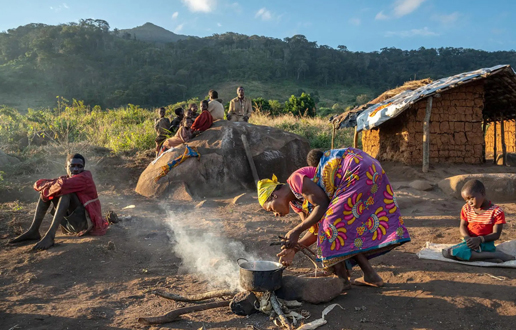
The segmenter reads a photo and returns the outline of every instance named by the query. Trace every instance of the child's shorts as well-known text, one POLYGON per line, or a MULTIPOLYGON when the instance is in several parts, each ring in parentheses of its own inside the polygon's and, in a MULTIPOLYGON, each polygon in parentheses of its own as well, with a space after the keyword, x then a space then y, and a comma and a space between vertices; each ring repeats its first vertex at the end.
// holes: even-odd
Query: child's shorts
MULTIPOLYGON (((455 257, 461 260, 469 261, 471 257, 472 251, 467 245, 465 241, 463 242, 458 244, 451 247, 450 248, 450 254, 455 257)), ((474 251, 476 252, 495 252, 496 248, 493 241, 489 242, 485 242, 480 244, 479 250, 474 251)))

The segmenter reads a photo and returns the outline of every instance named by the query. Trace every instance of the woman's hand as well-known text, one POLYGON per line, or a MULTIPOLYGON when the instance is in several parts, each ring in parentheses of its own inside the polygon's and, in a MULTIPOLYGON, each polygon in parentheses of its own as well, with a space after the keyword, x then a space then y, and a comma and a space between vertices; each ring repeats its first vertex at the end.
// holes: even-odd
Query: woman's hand
POLYGON ((279 253, 277 255, 279 258, 279 263, 283 264, 282 265, 287 267, 291 265, 292 263, 296 252, 295 249, 290 249, 286 248, 288 249, 284 249, 279 253))
POLYGON ((301 233, 298 229, 294 228, 287 233, 285 237, 286 239, 285 246, 290 249, 294 248, 297 244, 299 240, 299 237, 301 233))

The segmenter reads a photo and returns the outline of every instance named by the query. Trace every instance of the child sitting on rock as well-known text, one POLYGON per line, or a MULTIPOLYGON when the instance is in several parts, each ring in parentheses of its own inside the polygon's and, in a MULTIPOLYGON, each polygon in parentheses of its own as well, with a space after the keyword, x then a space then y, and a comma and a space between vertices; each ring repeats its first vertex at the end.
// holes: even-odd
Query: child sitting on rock
POLYGON ((506 224, 505 215, 502 209, 486 199, 486 191, 482 182, 478 180, 469 180, 463 187, 461 191, 461 196, 466 202, 461 211, 460 233, 463 237, 464 242, 442 250, 443 256, 450 259, 465 261, 482 261, 500 263, 515 259, 515 257, 496 250, 494 241, 499 239, 502 232, 503 224, 506 224))

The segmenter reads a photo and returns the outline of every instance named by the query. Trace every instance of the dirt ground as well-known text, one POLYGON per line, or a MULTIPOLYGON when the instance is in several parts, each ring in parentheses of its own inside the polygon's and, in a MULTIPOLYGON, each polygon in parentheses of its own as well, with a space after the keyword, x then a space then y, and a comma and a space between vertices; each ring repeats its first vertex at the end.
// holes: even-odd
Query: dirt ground
MULTIPOLYGON (((221 287, 219 275, 210 270, 222 261, 233 263, 242 250, 273 261, 279 247, 268 245, 279 235, 284 235, 299 219, 292 213, 283 218, 276 218, 260 209, 254 192, 248 192, 235 205, 232 198, 206 201, 202 207, 195 207, 200 201, 151 200, 136 195, 133 191, 137 178, 148 161, 134 158, 102 156, 89 163, 96 180, 104 213, 111 209, 124 219, 111 226, 106 236, 77 238, 58 234, 55 247, 43 252, 29 252, 31 244, 11 246, 6 241, 29 227, 38 196, 30 188, 35 179, 60 173, 56 167, 51 173, 27 174, 11 180, 10 190, 0 192, 0 329, 199 329, 276 329, 265 314, 254 314, 248 317, 235 316, 227 307, 185 315, 179 321, 159 326, 145 326, 137 323, 138 317, 161 315, 187 304, 156 297, 151 291, 157 288, 181 294, 195 294, 221 287), (214 246, 215 241, 223 245, 221 256, 214 246), (180 242, 188 251, 178 252, 180 242)), ((413 241, 371 262, 387 284, 381 288, 356 287, 332 301, 341 305, 344 311, 337 308, 327 316, 328 323, 320 329, 512 329, 516 320, 516 269, 484 268, 417 259, 416 253, 429 241, 439 243, 455 243, 459 241, 458 220, 462 202, 444 195, 438 187, 425 193, 408 187, 408 182, 422 178, 434 183, 447 176, 468 173, 516 172, 514 168, 489 165, 481 166, 441 166, 432 168, 428 175, 423 175, 418 168, 386 163, 384 167, 396 191, 402 214, 413 241)), ((508 221, 504 229, 502 242, 515 237, 516 203, 502 204, 508 221)), ((298 274, 311 272, 311 263, 301 255, 296 257, 294 266, 286 270, 284 274, 298 274)), ((311 313, 313 321, 328 304, 312 305, 304 303, 303 308, 311 313)), ((361 276, 360 269, 354 268, 352 278, 361 276)), ((229 274, 229 281, 234 281, 234 274, 229 274)), ((48 227, 49 217, 44 221, 48 227)))

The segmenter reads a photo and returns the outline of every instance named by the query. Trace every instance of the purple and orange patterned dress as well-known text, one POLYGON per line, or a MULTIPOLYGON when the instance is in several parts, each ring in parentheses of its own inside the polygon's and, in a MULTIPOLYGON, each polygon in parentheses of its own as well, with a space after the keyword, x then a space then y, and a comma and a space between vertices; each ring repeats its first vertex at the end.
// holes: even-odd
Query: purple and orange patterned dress
POLYGON ((321 159, 317 168, 306 167, 294 172, 287 181, 297 200, 290 206, 298 213, 302 212, 307 216, 312 210, 312 205, 302 197, 302 181, 304 176, 311 178, 316 184, 324 190, 330 201, 329 207, 323 217, 316 226, 312 227, 310 231, 317 235, 317 254, 324 267, 330 267, 343 261, 349 261, 352 266, 355 262, 350 258, 362 252, 368 259, 381 255, 402 244, 410 241, 410 237, 403 223, 393 190, 385 173, 378 161, 359 149, 348 148, 326 151, 321 159))

